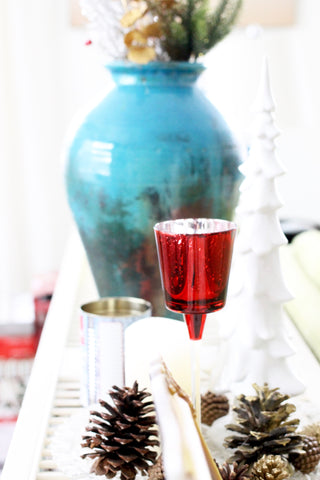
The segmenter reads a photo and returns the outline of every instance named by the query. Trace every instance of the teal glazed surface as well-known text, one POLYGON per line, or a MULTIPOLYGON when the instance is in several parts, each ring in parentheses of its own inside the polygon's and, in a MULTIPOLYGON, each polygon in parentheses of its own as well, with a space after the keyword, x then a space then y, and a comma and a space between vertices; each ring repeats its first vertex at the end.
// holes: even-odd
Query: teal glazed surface
POLYGON ((172 218, 195 217, 210 217, 232 219, 237 200, 240 177, 238 170, 240 158, 230 131, 223 118, 195 84, 203 69, 200 64, 170 63, 152 63, 143 66, 121 63, 108 66, 115 83, 114 87, 99 104, 89 111, 78 128, 69 147, 65 174, 68 200, 82 239, 100 296, 135 296, 151 301, 154 315, 171 315, 165 309, 153 230, 155 222, 172 218))

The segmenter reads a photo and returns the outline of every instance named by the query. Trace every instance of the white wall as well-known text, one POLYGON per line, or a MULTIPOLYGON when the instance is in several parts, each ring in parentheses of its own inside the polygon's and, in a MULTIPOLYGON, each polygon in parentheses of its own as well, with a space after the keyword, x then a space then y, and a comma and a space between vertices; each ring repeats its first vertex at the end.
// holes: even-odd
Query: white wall
POLYGON ((287 169, 287 174, 278 180, 279 189, 284 205, 280 212, 280 217, 294 217, 320 222, 320 190, 318 184, 320 173, 320 145, 318 140, 320 123, 320 57, 318 51, 320 40, 320 33, 315 19, 320 17, 320 3, 312 0, 304 0, 300 5, 301 14, 297 26, 280 29, 266 29, 262 31, 252 28, 236 32, 215 49, 210 56, 210 66, 213 84, 210 95, 213 100, 227 116, 231 125, 244 139, 249 136, 253 113, 251 108, 255 99, 263 56, 266 55, 269 61, 271 85, 276 107, 274 118, 280 133, 276 143, 279 157, 287 169), (221 66, 215 75, 215 67, 217 63, 221 66))

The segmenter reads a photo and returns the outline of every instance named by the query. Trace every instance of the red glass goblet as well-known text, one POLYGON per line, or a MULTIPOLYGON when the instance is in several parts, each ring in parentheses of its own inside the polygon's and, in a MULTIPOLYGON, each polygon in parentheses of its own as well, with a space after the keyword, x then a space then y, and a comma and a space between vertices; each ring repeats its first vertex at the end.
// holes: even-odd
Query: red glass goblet
POLYGON ((190 339, 192 343, 192 396, 198 419, 200 420, 199 356, 199 344, 201 340, 207 314, 223 308, 225 304, 236 228, 235 224, 229 221, 217 219, 191 218, 165 221, 158 223, 154 226, 162 284, 165 296, 166 307, 170 310, 183 314, 187 325, 190 339))

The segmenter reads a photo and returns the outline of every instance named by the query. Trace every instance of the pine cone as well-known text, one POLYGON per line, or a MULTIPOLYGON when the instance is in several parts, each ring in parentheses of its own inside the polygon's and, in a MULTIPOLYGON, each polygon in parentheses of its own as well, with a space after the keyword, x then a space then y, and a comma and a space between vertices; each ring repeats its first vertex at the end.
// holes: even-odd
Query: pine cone
POLYGON ((201 422, 206 425, 211 426, 213 422, 217 419, 226 415, 229 411, 229 402, 227 397, 223 395, 217 395, 209 391, 207 393, 201 396, 201 422))
POLYGON ((287 461, 283 459, 280 455, 263 455, 258 461, 254 463, 251 472, 251 480, 283 480, 289 478, 291 474, 289 466, 287 461))
POLYGON ((91 450, 83 454, 82 458, 88 457, 95 460, 90 471, 98 475, 104 475, 108 478, 112 478, 120 471, 122 480, 134 480, 138 470, 145 475, 151 464, 155 463, 157 455, 151 448, 159 445, 155 426, 156 420, 152 401, 144 401, 150 395, 145 389, 139 391, 137 381, 132 388, 127 387, 121 388, 114 386, 109 393, 113 401, 114 407, 103 400, 99 400, 102 410, 90 412, 90 424, 85 430, 90 433, 83 436, 82 447, 86 447, 91 450))
POLYGON ((225 439, 224 445, 228 448, 235 449, 234 455, 228 460, 230 462, 235 461, 241 464, 247 463, 251 465, 265 454, 282 455, 288 455, 291 453, 301 453, 301 449, 302 445, 301 436, 295 433, 299 423, 298 419, 290 420, 288 419, 291 413, 295 412, 295 406, 288 403, 282 403, 290 397, 281 393, 276 389, 270 389, 266 383, 262 388, 254 384, 253 386, 257 394, 256 396, 248 396, 242 395, 238 397, 238 406, 234 407, 234 410, 237 414, 237 424, 226 425, 226 429, 236 432, 236 434, 225 439))
POLYGON ((151 466, 148 470, 149 480, 165 480, 164 470, 163 467, 162 456, 159 456, 155 464, 151 466))
POLYGON ((225 462, 222 466, 218 465, 222 480, 247 480, 250 478, 247 474, 248 470, 248 465, 244 465, 240 466, 235 462, 233 464, 231 468, 229 464, 225 462))
POLYGON ((320 447, 318 442, 316 438, 314 437, 304 435, 302 436, 303 446, 303 453, 298 454, 294 455, 294 454, 289 457, 289 459, 294 466, 296 470, 298 470, 306 474, 311 472, 315 469, 319 462, 320 458, 320 447))
POLYGON ((314 437, 316 438, 319 444, 320 444, 320 423, 315 423, 306 426, 301 430, 301 434, 309 436, 314 437))

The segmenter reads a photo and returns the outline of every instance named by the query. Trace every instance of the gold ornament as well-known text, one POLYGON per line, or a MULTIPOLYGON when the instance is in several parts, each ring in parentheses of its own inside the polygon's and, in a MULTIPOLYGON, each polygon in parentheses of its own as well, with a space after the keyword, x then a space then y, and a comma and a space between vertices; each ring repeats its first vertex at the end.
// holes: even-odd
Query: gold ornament
POLYGON ((263 455, 258 461, 254 463, 251 472, 251 480, 284 480, 290 477, 291 473, 288 461, 284 459, 279 455, 263 455))

